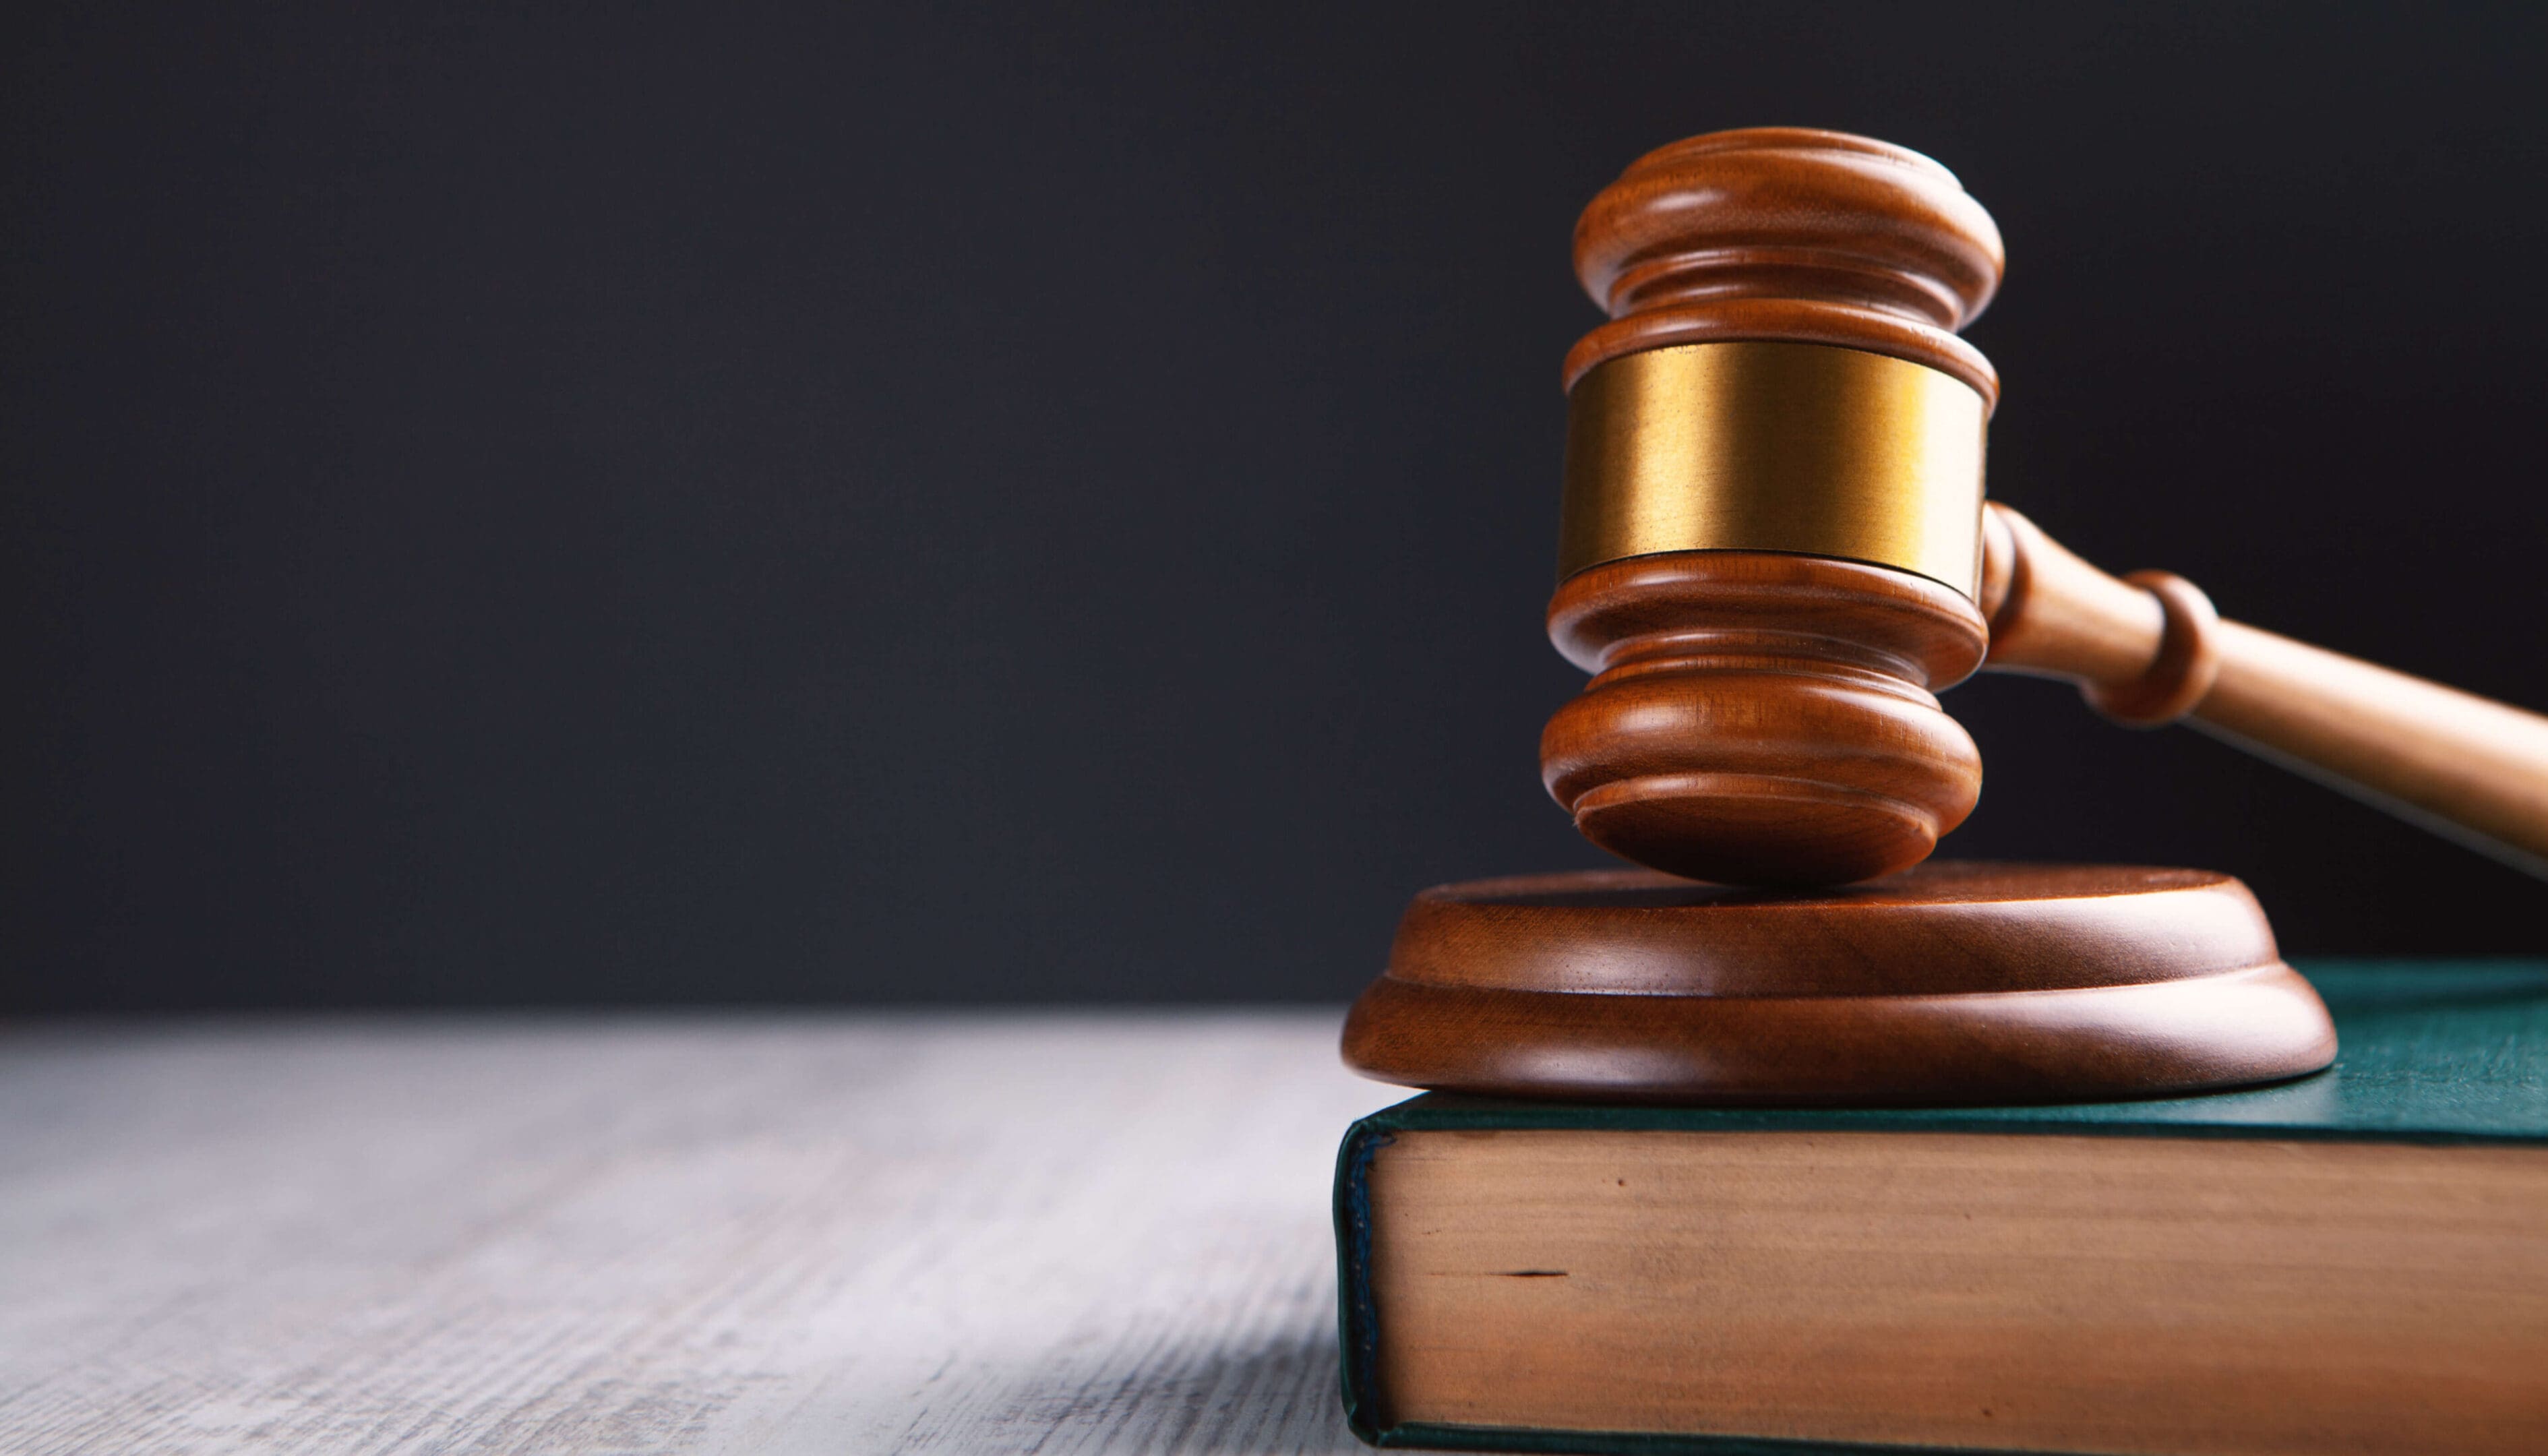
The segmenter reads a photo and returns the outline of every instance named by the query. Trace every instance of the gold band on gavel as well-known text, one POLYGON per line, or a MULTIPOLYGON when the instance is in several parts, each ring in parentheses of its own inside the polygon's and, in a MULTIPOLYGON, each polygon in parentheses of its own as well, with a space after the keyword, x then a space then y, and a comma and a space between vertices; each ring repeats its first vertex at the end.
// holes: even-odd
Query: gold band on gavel
POLYGON ((1650 349, 1611 359, 1587 372, 1571 392, 1559 578, 1607 561, 1665 552, 1711 549, 1764 550, 1843 558, 1912 571, 1972 596, 1978 592, 1985 410, 1974 389, 1946 374, 1914 363, 1848 348, 1791 342, 1734 341, 1650 349))

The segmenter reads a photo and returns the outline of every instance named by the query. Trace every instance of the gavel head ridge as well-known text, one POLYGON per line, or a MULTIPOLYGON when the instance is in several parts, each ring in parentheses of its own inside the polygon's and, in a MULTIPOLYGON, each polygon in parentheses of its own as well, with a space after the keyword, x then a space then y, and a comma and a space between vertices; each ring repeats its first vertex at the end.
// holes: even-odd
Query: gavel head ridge
POLYGON ((1918 864, 1975 805, 1982 771, 1976 746, 1934 695, 1976 670, 1989 646, 1983 598, 1983 443, 1999 381, 1986 358, 1956 334, 1993 297, 2005 259, 1996 226, 1947 169, 1916 152, 1841 133, 1762 128, 1697 136, 1648 153, 1592 201, 1576 228, 1575 265, 1586 290, 1610 314, 1566 359, 1570 410, 1559 585, 1546 618, 1553 644, 1595 677, 1548 724, 1542 739, 1543 781, 1588 838, 1632 861, 1688 877, 1765 887, 1862 880, 1918 864))

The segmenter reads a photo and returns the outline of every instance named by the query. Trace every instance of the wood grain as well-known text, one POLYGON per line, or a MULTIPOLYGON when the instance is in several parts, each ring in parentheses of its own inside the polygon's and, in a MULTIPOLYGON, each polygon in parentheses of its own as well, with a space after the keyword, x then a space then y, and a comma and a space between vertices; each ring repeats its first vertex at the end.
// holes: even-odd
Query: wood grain
POLYGON ((2324 1004, 2280 958, 2261 909, 2236 879, 2205 871, 2115 866, 1930 863, 1896 877, 1815 894, 1747 892, 1631 870, 1534 876, 1444 885, 1418 895, 1403 920, 1387 970, 1353 1006, 1342 1041, 1346 1061, 1369 1077, 1431 1089, 1527 1098, 1734 1105, 1931 1105, 2096 1100, 2201 1090, 2295 1076, 2326 1066, 2336 1046, 2324 1004))
POLYGON ((2165 574, 2140 573, 2120 582, 2064 549, 2025 516, 1996 502, 1987 510, 1982 604, 1990 619, 1989 669, 2075 682, 2092 704, 2127 722, 2148 726, 2178 718, 2535 874, 2548 878, 2548 718, 2216 616, 2200 592, 2165 574))
POLYGON ((1586 292, 1613 318, 1574 346, 1564 365, 1568 388, 1600 363, 1634 351, 1690 343, 1761 339, 1839 345, 1906 359, 1956 376, 1995 405, 1999 380, 1985 356, 1954 333, 1985 309, 1999 283, 2005 256, 1997 227, 1947 168, 1917 152, 1867 137, 1803 128, 1761 128, 1706 134, 1660 147, 1633 162, 1579 218, 1574 266, 1586 292))
POLYGON ((1599 676, 1546 726, 1542 778, 1589 838, 1630 861, 1681 875, 1745 885, 1815 886, 1868 878, 1915 864, 1971 810, 1980 784, 1979 753, 1933 696, 1976 668, 1987 636, 1971 599, 1981 426, 2000 389, 1988 359, 1955 333, 1989 305, 2005 264, 1996 225, 1945 166, 1905 147, 1836 132, 1770 127, 1691 136, 1643 155, 1584 210, 1575 232, 1575 269, 1587 293, 1611 317, 1569 353, 1570 432, 1564 570, 1547 621, 1559 649, 1599 676), (1801 360, 1845 351, 1909 361, 1978 394, 1981 410, 1876 409, 1854 372, 1801 360), (1744 343, 1816 346, 1739 367, 1728 358, 1617 377, 1632 353, 1744 343))
POLYGON ((1582 571, 1561 584, 1547 611, 1547 632, 1564 656, 1597 676, 1547 723, 1540 746, 1543 782, 1585 835, 1622 858, 1687 877, 1746 885, 1818 885, 1867 878, 1916 864, 1972 810, 1982 781, 1978 750, 1934 694, 1975 671, 1986 645, 1986 626, 1972 603, 1954 590, 1909 573, 1812 556, 1709 550, 1635 557, 1582 571))
MULTIPOLYGON (((1737 490, 1685 480, 1635 410, 1576 454, 1601 467, 1569 470, 1568 533, 1605 544, 1568 546, 1566 557, 1636 552, 1649 535, 1678 545, 1746 548, 1626 553, 1568 576, 1550 606, 1550 632, 1563 650, 1600 675, 1543 735, 1543 777, 1586 835, 1627 859, 1679 874, 1740 884, 1805 886, 1865 879, 1914 864, 1965 816, 1979 790, 1979 756, 1931 695, 1968 673, 1976 614, 1952 592, 1890 587, 1831 541, 1859 539, 1824 522, 1778 518, 1776 539, 1689 540, 1685 528, 1715 499, 1748 500, 1737 490), (1751 548, 1794 546, 1788 566, 1751 548)), ((1576 232, 1577 275, 1612 318, 1580 341, 1565 366, 1569 388, 1622 355, 1690 344, 1761 340, 1885 353, 1956 377, 1995 404, 1999 384, 1986 359, 1956 335, 1995 294, 2005 258, 1996 226, 1947 169, 1916 153, 1866 137, 1796 129, 1759 129, 1693 136, 1643 156, 1585 210, 1576 232)), ((2201 590, 2162 571, 2116 580, 2069 553, 2013 509, 1984 509, 1979 604, 1992 669, 2068 679, 2107 715, 2140 727, 2184 719, 2539 875, 2548 876, 2548 719, 2220 618, 2201 590)), ((1698 435, 1743 435, 1739 394, 1703 394, 1698 435)), ((1792 514, 1872 509, 1845 492, 1819 502, 1781 485, 1772 493, 1792 514)))
POLYGON ((1327 1191, 1338 1130, 1396 1096, 1335 1066, 1332 1012, 1264 1015, 382 1021, 0 1033, 0 1449, 19 1456, 88 1453, 845 1453, 1342 1452, 1358 1450, 1338 1414, 1327 1191))
POLYGON ((1468 1424, 1716 1432, 1800 1440, 1916 1442, 1921 1449, 2074 1450, 2196 1456, 2316 1456, 2320 1453, 2537 1452, 2548 1430, 2547 1153, 2532 1147, 1893 1133, 1501 1133, 1403 1134, 1373 1161, 1374 1280, 1387 1418, 1468 1424))

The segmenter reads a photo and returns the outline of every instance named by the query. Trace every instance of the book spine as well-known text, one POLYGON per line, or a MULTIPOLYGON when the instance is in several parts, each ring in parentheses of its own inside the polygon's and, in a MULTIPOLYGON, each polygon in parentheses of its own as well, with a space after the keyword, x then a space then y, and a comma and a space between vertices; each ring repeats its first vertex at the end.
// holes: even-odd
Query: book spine
POLYGON ((1368 1172, 1375 1154, 1394 1138, 1390 1131, 1373 1117, 1355 1122, 1339 1146, 1333 1196, 1333 1215, 1338 1260, 1338 1318, 1341 1393, 1347 1422, 1356 1437, 1378 1446, 1387 1439, 1377 1420, 1377 1319, 1370 1276, 1372 1233, 1368 1172))

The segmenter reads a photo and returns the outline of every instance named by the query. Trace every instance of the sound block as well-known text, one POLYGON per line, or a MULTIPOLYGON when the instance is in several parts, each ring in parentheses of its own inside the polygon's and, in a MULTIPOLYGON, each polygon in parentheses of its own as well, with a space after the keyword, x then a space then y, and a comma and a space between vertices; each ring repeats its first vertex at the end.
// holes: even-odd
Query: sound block
POLYGON ((2106 1100, 2189 1093, 2289 1078, 2325 1068, 2336 1052, 2333 1025, 2313 987, 2282 961, 2263 910, 2241 881, 2213 871, 2139 866, 1932 862, 1875 882, 1799 894, 1700 884, 1642 869, 1487 879, 1424 890, 1405 913, 1387 970, 1354 1004, 1343 1035, 1345 1062, 1369 1078, 1427 1089, 1521 1098, 1728 1105, 1941 1105, 2106 1100))

